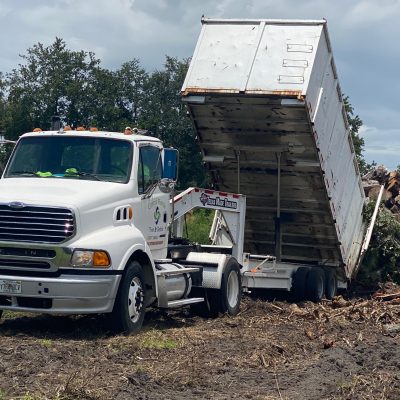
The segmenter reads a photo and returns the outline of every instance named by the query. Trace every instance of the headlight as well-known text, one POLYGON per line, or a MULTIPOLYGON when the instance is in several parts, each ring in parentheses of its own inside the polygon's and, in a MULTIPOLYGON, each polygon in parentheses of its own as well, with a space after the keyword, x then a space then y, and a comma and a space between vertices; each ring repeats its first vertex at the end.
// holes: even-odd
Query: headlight
POLYGON ((107 267, 111 266, 111 261, 109 256, 107 252, 99 250, 75 250, 71 258, 71 262, 70 262, 73 267, 79 267, 83 268, 88 267, 107 267))

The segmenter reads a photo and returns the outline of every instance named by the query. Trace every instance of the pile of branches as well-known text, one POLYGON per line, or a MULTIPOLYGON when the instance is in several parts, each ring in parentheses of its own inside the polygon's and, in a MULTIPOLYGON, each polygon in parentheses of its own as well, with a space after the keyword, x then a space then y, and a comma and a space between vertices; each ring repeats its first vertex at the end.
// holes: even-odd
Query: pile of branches
POLYGON ((390 171, 382 165, 375 167, 362 177, 364 189, 365 193, 369 200, 365 208, 365 217, 370 221, 382 184, 384 188, 379 213, 374 228, 370 247, 365 258, 359 275, 364 283, 375 284, 390 280, 400 283, 400 175, 398 171, 390 171))
POLYGON ((372 200, 377 200, 382 185, 384 186, 384 190, 382 198, 384 204, 386 208, 396 215, 396 220, 400 222, 400 173, 396 170, 390 171, 382 165, 380 165, 375 167, 362 177, 364 191, 367 197, 372 200))

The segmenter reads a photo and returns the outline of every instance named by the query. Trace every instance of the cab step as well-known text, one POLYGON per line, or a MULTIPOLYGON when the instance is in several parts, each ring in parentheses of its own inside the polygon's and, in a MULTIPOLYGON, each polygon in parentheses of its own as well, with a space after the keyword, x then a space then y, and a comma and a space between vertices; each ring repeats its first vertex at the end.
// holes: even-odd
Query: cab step
POLYGON ((176 308, 181 307, 187 305, 203 302, 204 300, 204 298, 185 298, 187 299, 182 299, 171 301, 168 302, 168 308, 176 308))
POLYGON ((181 275, 187 273, 191 273, 198 272, 200 268, 196 267, 181 267, 180 269, 170 270, 167 269, 163 270, 157 270, 156 272, 156 276, 158 277, 162 276, 166 276, 181 275))

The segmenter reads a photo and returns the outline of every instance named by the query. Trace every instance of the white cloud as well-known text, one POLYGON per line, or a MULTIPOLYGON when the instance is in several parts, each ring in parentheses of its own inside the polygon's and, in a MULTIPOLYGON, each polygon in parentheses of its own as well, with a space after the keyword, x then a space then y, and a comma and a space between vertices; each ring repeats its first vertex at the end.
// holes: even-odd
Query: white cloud
POLYGON ((385 166, 391 170, 396 168, 400 163, 400 127, 388 129, 380 129, 376 127, 366 126, 362 126, 359 132, 360 136, 364 138, 365 142, 365 157, 368 162, 374 161, 385 166))
POLYGON ((354 5, 349 7, 344 14, 344 19, 346 23, 356 29, 361 26, 366 26, 371 29, 371 24, 378 24, 388 20, 393 20, 400 15, 400 5, 398 0, 381 0, 378 2, 374 0, 365 0, 356 2, 354 5))

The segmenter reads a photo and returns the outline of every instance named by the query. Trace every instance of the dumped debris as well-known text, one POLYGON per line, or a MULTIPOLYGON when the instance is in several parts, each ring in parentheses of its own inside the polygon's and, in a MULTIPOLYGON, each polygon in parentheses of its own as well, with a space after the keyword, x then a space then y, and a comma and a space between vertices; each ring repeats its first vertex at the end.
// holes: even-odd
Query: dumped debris
POLYGON ((296 304, 283 300, 268 302, 255 296, 244 298, 239 315, 233 318, 228 316, 216 319, 204 319, 179 310, 168 315, 154 311, 141 332, 135 336, 114 336, 104 333, 103 319, 91 317, 32 316, 27 317, 6 313, 4 321, 0 322, 0 392, 6 398, 44 398, 99 400, 113 398, 120 400, 135 398, 142 399, 253 399, 257 400, 274 399, 324 400, 399 399, 400 337, 400 305, 397 300, 381 297, 400 292, 400 286, 386 283, 371 297, 349 299, 339 296, 332 301, 325 300, 320 304, 305 302, 296 304))
POLYGON ((372 200, 377 200, 381 186, 384 185, 384 191, 382 199, 384 202, 386 208, 394 214, 400 214, 400 173, 396 170, 390 171, 382 165, 380 165, 375 167, 362 177, 362 179, 365 195, 372 200))

